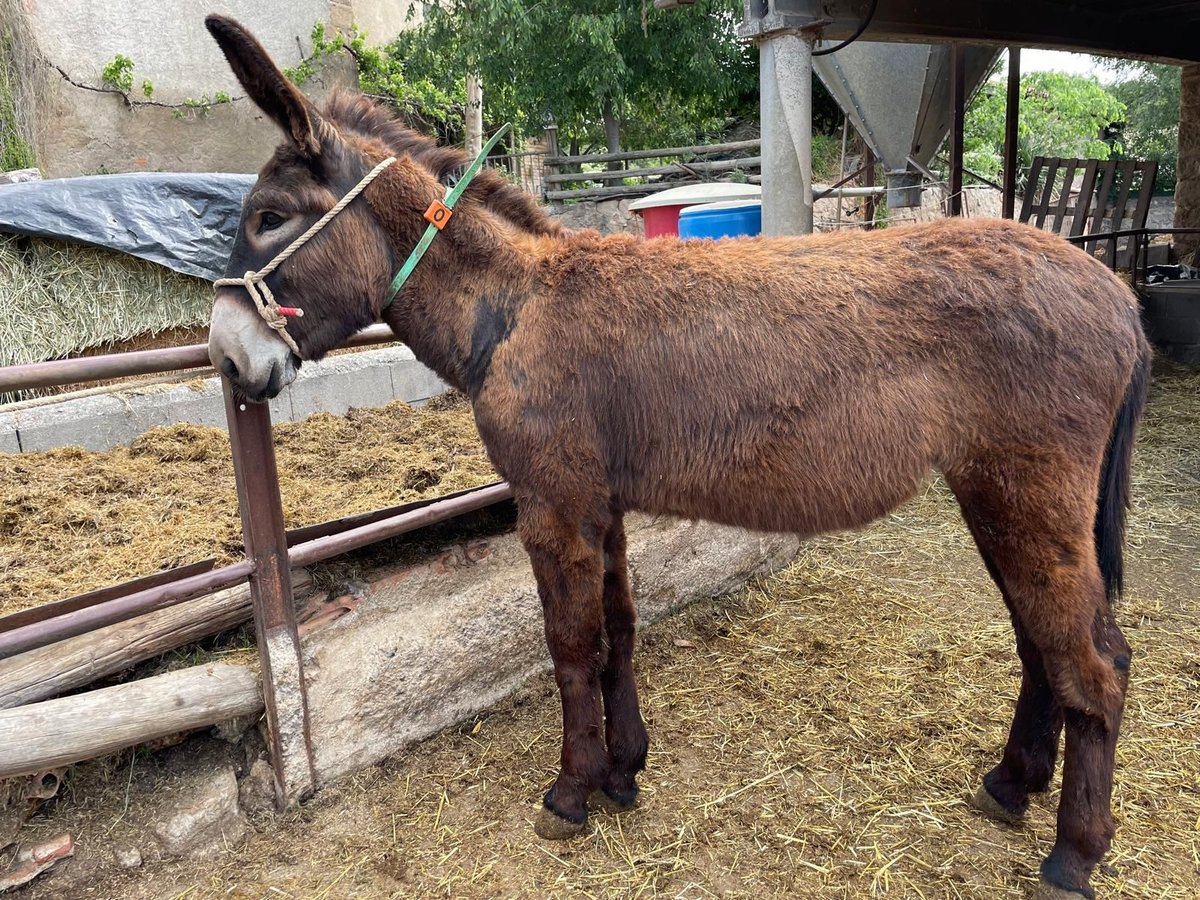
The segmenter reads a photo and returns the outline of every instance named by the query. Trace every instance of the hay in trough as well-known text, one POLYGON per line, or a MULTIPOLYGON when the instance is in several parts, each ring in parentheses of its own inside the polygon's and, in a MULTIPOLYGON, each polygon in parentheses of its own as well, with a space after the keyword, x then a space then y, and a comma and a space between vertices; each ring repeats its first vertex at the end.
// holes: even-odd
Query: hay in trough
POLYGON ((202 279, 183 275, 123 253, 47 239, 0 235, 0 322, 0 366, 54 359, 173 329, 206 325, 211 310, 212 285, 202 279))
MULTIPOLYGON (((100 453, 71 447, 33 454, 0 454, 0 615, 172 567, 216 556, 219 564, 242 557, 240 521, 228 437, 221 429, 184 424, 151 429, 128 447, 100 453)), ((397 401, 379 409, 351 410, 344 418, 321 412, 301 422, 278 424, 274 433, 287 527, 307 525, 479 485, 495 479, 465 401, 449 399, 418 410, 397 401)))
MULTIPOLYGON (((589 834, 569 844, 542 843, 531 831, 539 797, 553 775, 559 752, 560 713, 552 679, 543 676, 497 709, 332 787, 281 819, 262 821, 249 843, 206 862, 150 862, 137 873, 115 871, 109 861, 100 882, 116 896, 210 898, 575 897, 1024 898, 1037 879, 1036 867, 1053 840, 1058 788, 1033 800, 1027 824, 1013 828, 983 818, 965 803, 1003 746, 1020 677, 1010 627, 945 486, 938 484, 866 531, 812 540, 789 569, 731 598, 698 605, 641 633, 637 667, 652 743, 640 808, 619 817, 596 813, 589 834)), ((1200 544, 1200 376, 1170 369, 1155 384, 1136 460, 1136 503, 1130 526, 1128 594, 1117 615, 1135 649, 1132 686, 1119 751, 1114 804, 1119 834, 1094 881, 1099 897, 1193 900, 1200 878, 1200 599, 1196 549, 1200 544)), ((113 847, 138 841, 137 810, 153 803, 154 782, 95 766, 79 767, 72 800, 30 826, 29 839, 73 829, 81 857, 105 866, 113 847)), ((53 878, 30 893, 34 898, 63 897, 53 878)))

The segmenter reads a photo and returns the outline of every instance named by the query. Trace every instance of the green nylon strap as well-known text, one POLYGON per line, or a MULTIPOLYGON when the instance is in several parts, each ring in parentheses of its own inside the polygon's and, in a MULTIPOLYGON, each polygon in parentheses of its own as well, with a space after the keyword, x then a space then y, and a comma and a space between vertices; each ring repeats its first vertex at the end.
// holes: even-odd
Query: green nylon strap
MULTIPOLYGON (((437 226, 431 223, 400 269, 391 282, 390 291, 380 311, 388 309, 439 232, 437 226)), ((488 155, 500 140, 510 129, 510 125, 505 123, 493 136, 483 148, 479 155, 464 173, 443 201, 446 207, 453 209, 457 201, 480 170, 488 155)))

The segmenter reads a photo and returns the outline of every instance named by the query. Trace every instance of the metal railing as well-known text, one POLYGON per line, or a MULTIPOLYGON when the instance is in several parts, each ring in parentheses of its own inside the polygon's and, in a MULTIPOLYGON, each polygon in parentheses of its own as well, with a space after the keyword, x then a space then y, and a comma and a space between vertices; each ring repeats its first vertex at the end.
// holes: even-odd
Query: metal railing
MULTIPOLYGON (((504 481, 441 498, 298 530, 290 539, 285 529, 268 404, 250 404, 234 396, 228 380, 222 380, 246 559, 214 569, 209 562, 151 576, 0 618, 0 660, 245 582, 250 587, 270 742, 270 757, 276 776, 277 802, 283 806, 309 793, 315 784, 303 664, 292 593, 291 568, 304 566, 511 499, 512 491, 504 481)), ((19 365, 0 368, 0 393, 209 366, 204 344, 19 365)), ((344 346, 362 346, 395 341, 393 332, 382 324, 362 331, 344 346)))

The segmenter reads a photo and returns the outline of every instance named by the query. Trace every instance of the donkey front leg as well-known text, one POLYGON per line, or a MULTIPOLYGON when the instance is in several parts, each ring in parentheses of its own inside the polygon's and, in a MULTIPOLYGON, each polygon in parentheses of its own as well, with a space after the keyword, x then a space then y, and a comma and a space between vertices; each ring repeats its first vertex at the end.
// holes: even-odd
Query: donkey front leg
POLYGON ((545 632, 562 704, 563 736, 560 774, 544 798, 544 806, 536 826, 538 835, 547 839, 564 839, 579 834, 586 825, 588 796, 607 782, 611 765, 604 741, 601 678, 608 654, 604 634, 603 594, 604 564, 600 540, 608 523, 582 520, 545 505, 519 503, 519 531, 530 556, 543 608, 545 632))
POLYGON ((633 662, 636 616, 627 569, 626 542, 622 514, 615 510, 604 540, 604 617, 608 642, 608 654, 601 681, 605 710, 606 738, 611 764, 608 780, 594 799, 611 813, 630 809, 639 797, 636 776, 644 767, 648 746, 648 734, 640 714, 633 662))

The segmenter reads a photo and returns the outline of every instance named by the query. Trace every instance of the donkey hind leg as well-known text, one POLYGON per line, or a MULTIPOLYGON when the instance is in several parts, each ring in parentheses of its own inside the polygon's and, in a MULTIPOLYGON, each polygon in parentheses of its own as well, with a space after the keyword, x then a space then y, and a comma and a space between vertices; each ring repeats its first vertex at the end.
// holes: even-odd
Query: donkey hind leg
POLYGON ((563 737, 560 774, 546 796, 534 830, 545 839, 565 839, 581 833, 586 825, 588 796, 607 782, 610 765, 603 734, 600 680, 607 652, 602 598, 604 571, 600 538, 608 522, 585 521, 542 504, 518 501, 518 529, 531 560, 543 609, 546 640, 552 658, 562 706, 563 737), (595 539, 588 541, 585 531, 595 539))
POLYGON ((627 571, 626 544, 622 514, 616 511, 604 538, 604 617, 608 642, 608 656, 600 679, 605 709, 606 740, 612 767, 602 790, 593 795, 594 801, 611 813, 631 808, 636 802, 638 794, 636 775, 644 768, 648 745, 648 734, 640 714, 633 664, 636 612, 627 571))
POLYGON ((1010 732, 1000 763, 986 774, 973 800, 974 805, 989 816, 1010 824, 1019 823, 1028 808, 1029 794, 1046 792, 1053 776, 1063 724, 1063 715, 1046 674, 1041 653, 1029 636, 1017 615, 998 571, 976 532, 976 541, 987 570, 1003 595, 1012 618, 1018 655, 1022 663, 1022 681, 1010 732))
MULTIPOLYGON (((996 488, 982 493, 978 484, 957 484, 949 477, 984 556, 997 571, 1021 634, 1041 656, 1043 674, 1065 722, 1066 735, 1062 785, 1055 845, 1041 868, 1046 889, 1092 897, 1089 876, 1110 845, 1114 830, 1110 807, 1115 746, 1128 681, 1129 649, 1109 610, 1093 546, 1094 501, 1079 502, 1092 495, 1082 487, 1073 495, 1063 486, 1072 481, 1079 487, 1092 479, 1052 467, 1045 472, 1005 471, 990 483, 996 488)), ((1057 717, 1036 679, 1029 686, 1025 708, 1017 711, 1028 720, 1013 725, 1019 735, 1016 750, 1033 749, 1033 768, 1018 773, 1021 762, 1005 767, 992 780, 1000 800, 1005 776, 1010 786, 1019 779, 1026 793, 1038 786, 1048 767, 1046 748, 1057 717)), ((1022 799, 1019 792, 1006 798, 1011 802, 1022 799)))

